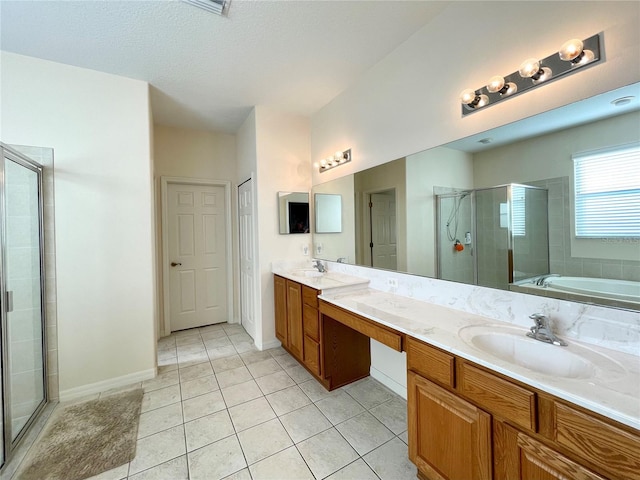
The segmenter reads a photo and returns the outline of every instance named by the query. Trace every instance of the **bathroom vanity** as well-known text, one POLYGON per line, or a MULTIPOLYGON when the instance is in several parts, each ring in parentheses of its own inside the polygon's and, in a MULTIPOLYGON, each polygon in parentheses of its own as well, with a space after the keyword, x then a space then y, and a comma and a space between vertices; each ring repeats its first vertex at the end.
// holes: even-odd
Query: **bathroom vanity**
POLYGON ((422 479, 508 480, 515 479, 640 479, 640 360, 637 356, 569 340, 569 347, 549 345, 525 337, 527 329, 474 314, 368 288, 366 283, 333 284, 337 274, 309 278, 280 271, 275 275, 276 325, 277 335, 286 349, 329 390, 334 389, 368 375, 370 362, 369 338, 373 338, 395 350, 407 352, 409 457, 418 466, 418 477, 422 479))

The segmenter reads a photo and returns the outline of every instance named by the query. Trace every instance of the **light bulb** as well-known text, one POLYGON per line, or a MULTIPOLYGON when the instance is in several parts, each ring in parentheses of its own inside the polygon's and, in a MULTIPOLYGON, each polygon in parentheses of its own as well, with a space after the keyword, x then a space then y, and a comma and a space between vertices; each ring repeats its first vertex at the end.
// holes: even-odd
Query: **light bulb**
POLYGON ((460 93, 460 99, 461 103, 465 105, 469 105, 473 103, 476 99, 477 96, 475 91, 471 89, 467 89, 460 93))
POLYGON ((339 163, 344 159, 343 152, 341 151, 336 151, 334 155, 334 159, 339 163))
POLYGON ((504 96, 508 96, 513 94, 517 92, 517 86, 514 82, 509 82, 505 85, 506 89, 503 87, 502 91, 503 90, 506 90, 504 91, 500 93, 504 96))
POLYGON ((579 66, 587 64, 591 62, 595 59, 595 55, 593 51, 589 50, 583 50, 583 51, 580 56, 573 60, 572 63, 572 67, 579 66))
POLYGON ((327 163, 325 159, 323 159, 320 161, 320 165, 322 168, 326 168, 327 163))
POLYGON ((503 88, 505 84, 505 79, 501 76, 494 76, 489 79, 489 82, 486 87, 487 89, 490 93, 494 93, 498 92, 503 88))
POLYGON ((538 60, 534 58, 531 58, 526 60, 520 65, 519 69, 519 73, 521 77, 525 78, 529 78, 536 74, 540 69, 540 64, 538 60))
POLYGON ((477 107, 482 107, 488 104, 489 103, 489 99, 487 95, 482 94, 482 95, 479 96, 479 100, 480 99, 477 104, 477 107))
POLYGON ((542 67, 540 71, 531 77, 532 79, 534 84, 538 84, 543 82, 551 78, 552 74, 552 70, 548 67, 542 67))
POLYGON ((559 56, 561 60, 566 61, 571 61, 580 55, 583 51, 583 42, 578 39, 571 39, 563 44, 560 48, 559 52, 559 56))

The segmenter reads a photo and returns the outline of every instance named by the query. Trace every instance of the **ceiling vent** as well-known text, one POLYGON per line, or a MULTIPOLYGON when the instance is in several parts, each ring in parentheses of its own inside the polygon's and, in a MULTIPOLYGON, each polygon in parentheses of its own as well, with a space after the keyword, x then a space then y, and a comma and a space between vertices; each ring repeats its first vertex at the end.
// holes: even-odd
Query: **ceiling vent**
POLYGON ((193 5, 197 7, 219 15, 223 15, 226 5, 227 7, 228 1, 226 0, 181 0, 184 2, 193 5))

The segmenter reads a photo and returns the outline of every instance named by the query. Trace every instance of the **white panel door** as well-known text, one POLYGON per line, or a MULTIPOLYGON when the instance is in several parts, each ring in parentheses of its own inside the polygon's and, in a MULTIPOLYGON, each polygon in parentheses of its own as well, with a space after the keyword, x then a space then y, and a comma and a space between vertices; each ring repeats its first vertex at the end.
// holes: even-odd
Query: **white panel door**
POLYGON ((396 215, 395 191, 371 194, 371 200, 370 204, 371 212, 371 226, 372 230, 371 235, 373 245, 372 250, 372 266, 378 268, 393 270, 397 270, 396 215))
POLYGON ((255 243, 253 211, 253 183, 251 179, 239 186, 238 191, 239 228, 240 246, 240 293, 241 323, 249 335, 255 339, 256 332, 255 317, 255 243))
POLYGON ((171 331, 186 329, 228 321, 227 290, 226 233, 225 210, 226 212, 225 187, 199 185, 169 184, 167 192, 170 277, 170 319, 171 331))

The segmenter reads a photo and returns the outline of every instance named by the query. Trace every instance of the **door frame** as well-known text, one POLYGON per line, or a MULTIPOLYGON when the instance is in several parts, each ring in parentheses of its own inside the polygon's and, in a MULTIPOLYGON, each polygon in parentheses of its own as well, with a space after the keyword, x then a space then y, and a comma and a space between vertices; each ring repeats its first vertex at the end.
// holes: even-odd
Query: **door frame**
POLYGON ((372 262, 371 249, 370 246, 372 230, 370 220, 370 211, 369 204, 370 196, 373 194, 383 193, 393 191, 396 202, 396 231, 397 229, 398 208, 397 195, 397 186, 393 185, 385 188, 383 187, 378 187, 360 191, 361 195, 361 203, 360 208, 361 212, 360 226, 361 230, 360 247, 362 250, 362 265, 371 267, 372 262))
POLYGON ((169 237, 168 225, 169 221, 168 214, 168 189, 170 184, 177 185, 212 186, 225 188, 225 236, 226 246, 225 250, 227 274, 226 279, 228 287, 227 292, 227 310, 229 318, 234 318, 233 301, 234 290, 232 264, 232 218, 231 181, 184 177, 160 176, 161 188, 161 225, 162 247, 162 286, 163 296, 162 300, 163 310, 163 323, 161 330, 161 336, 171 335, 170 306, 169 237))

